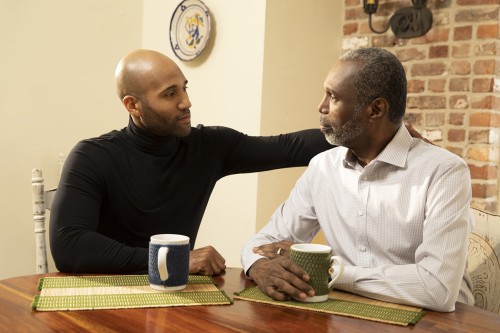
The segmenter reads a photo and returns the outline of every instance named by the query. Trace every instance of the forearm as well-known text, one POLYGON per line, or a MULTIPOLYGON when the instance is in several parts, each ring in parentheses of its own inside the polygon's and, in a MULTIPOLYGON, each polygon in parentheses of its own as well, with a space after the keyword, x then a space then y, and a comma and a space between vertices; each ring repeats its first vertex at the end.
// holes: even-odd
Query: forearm
POLYGON ((90 231, 80 231, 76 230, 70 231, 62 229, 58 231, 56 236, 51 237, 51 249, 56 266, 59 271, 75 273, 110 273, 115 274, 120 273, 124 274, 135 273, 146 273, 148 268, 148 249, 127 246, 98 233, 90 231))
MULTIPOLYGON (((441 277, 433 274, 420 265, 391 265, 372 268, 367 268, 356 266, 346 266, 343 275, 339 278, 335 284, 335 288, 341 289, 368 297, 384 301, 415 306, 437 311, 449 312, 454 310, 461 282, 461 278, 454 280, 453 285, 446 285, 441 282, 441 277)), ((457 272, 460 275, 464 272, 457 272)))

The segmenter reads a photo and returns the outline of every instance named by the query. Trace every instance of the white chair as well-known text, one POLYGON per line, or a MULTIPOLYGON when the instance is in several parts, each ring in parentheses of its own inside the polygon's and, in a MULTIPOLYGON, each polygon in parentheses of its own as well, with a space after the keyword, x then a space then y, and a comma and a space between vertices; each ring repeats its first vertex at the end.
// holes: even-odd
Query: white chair
POLYGON ((469 240, 468 253, 468 268, 473 284, 473 292, 475 299, 475 306, 496 313, 500 314, 500 216, 472 208, 475 224, 472 234, 469 240))
POLYGON ((33 169, 32 174, 32 195, 33 217, 35 228, 36 260, 36 274, 48 273, 46 241, 45 215, 46 209, 50 210, 56 189, 45 191, 44 186, 44 180, 42 172, 40 169, 33 169))

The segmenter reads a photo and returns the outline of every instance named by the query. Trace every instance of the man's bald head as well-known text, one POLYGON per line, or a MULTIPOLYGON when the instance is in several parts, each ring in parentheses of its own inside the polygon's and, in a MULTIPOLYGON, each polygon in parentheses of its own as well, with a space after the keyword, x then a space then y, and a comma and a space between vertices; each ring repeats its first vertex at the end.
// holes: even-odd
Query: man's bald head
POLYGON ((130 52, 122 58, 117 66, 115 73, 115 78, 117 93, 121 100, 128 95, 134 96, 138 98, 142 98, 146 92, 160 84, 160 77, 166 73, 180 70, 176 63, 166 56, 156 51, 143 49, 139 49, 130 52))

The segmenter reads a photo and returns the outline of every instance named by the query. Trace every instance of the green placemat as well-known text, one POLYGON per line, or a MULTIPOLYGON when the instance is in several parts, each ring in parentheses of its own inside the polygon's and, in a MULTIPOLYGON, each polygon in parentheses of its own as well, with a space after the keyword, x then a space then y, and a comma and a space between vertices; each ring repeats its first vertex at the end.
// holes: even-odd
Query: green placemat
POLYGON ((277 301, 269 297, 263 293, 255 286, 251 286, 242 291, 235 294, 235 299, 239 299, 282 306, 346 316, 405 326, 409 324, 416 324, 425 313, 422 309, 403 306, 368 299, 358 296, 351 297, 342 295, 346 293, 336 291, 331 293, 327 301, 318 303, 306 303, 293 300, 287 301, 277 301))
POLYGON ((184 290, 173 292, 157 291, 149 287, 148 275, 113 275, 111 276, 82 276, 60 277, 48 277, 39 279, 38 288, 41 293, 35 297, 32 303, 32 308, 39 311, 78 310, 137 308, 178 306, 208 305, 223 305, 232 304, 232 300, 222 291, 216 288, 211 277, 189 275, 188 284, 184 290))

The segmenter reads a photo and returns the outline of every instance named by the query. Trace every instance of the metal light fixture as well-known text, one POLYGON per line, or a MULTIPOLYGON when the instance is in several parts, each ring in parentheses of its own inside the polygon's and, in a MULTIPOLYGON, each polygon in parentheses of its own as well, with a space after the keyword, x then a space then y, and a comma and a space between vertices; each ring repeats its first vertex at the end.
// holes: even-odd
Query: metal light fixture
POLYGON ((431 28, 433 19, 432 12, 425 7, 427 0, 411 0, 413 6, 399 9, 394 14, 389 20, 387 27, 380 31, 374 29, 372 25, 372 14, 376 13, 378 6, 378 0, 363 0, 364 10, 369 16, 369 27, 374 33, 381 34, 386 32, 390 27, 395 35, 400 38, 412 38, 422 36, 431 28))

